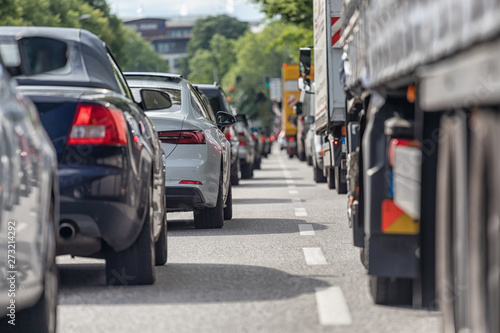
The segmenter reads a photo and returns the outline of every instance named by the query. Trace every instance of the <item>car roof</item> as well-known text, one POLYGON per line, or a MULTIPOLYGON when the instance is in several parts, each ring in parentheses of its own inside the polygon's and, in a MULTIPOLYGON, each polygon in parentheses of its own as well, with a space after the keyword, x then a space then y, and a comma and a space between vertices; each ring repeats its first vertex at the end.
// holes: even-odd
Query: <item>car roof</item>
POLYGON ((158 82, 166 81, 177 82, 177 83, 181 82, 184 78, 182 75, 169 73, 151 72, 124 72, 125 77, 129 80, 133 78, 136 80, 142 79, 143 80, 148 80, 158 82))
POLYGON ((121 90, 114 75, 113 68, 109 62, 106 44, 95 35, 88 31, 82 29, 55 27, 0 27, 0 42, 14 42, 24 37, 44 37, 59 40, 65 42, 68 46, 69 62, 68 71, 63 74, 46 73, 25 77, 21 76, 16 79, 20 85, 55 85, 92 87, 109 89, 115 91, 120 92, 121 90))

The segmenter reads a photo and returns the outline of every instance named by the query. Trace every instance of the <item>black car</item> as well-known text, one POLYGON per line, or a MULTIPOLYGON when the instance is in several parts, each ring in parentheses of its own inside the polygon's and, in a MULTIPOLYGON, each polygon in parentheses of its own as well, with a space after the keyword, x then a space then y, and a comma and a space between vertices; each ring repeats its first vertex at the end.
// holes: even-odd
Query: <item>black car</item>
POLYGON ((32 100, 38 108, 40 118, 51 139, 57 153, 61 214, 59 223, 57 244, 58 254, 70 254, 76 256, 103 257, 106 261, 106 279, 108 284, 152 284, 155 278, 154 265, 166 263, 166 220, 164 196, 164 168, 157 133, 143 111, 135 102, 119 67, 105 43, 91 33, 82 29, 30 27, 0 27, 0 43, 3 48, 18 44, 22 67, 28 72, 57 59, 67 57, 66 66, 60 69, 28 77, 18 76, 18 91, 32 100))

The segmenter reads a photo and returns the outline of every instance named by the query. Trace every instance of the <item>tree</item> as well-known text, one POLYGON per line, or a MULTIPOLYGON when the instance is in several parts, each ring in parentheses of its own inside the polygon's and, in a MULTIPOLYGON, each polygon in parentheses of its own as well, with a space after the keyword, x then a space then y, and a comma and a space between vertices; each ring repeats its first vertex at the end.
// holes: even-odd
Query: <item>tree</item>
POLYGON ((240 21, 233 17, 226 15, 219 15, 205 18, 206 19, 198 19, 195 23, 192 29, 193 37, 188 43, 187 48, 188 53, 192 55, 199 49, 210 49, 210 41, 215 34, 218 34, 228 39, 236 39, 243 35, 248 29, 248 24, 240 21))
POLYGON ((265 13, 268 18, 273 18, 279 16, 285 23, 297 24, 301 26, 312 30, 313 26, 313 0, 289 1, 291 0, 252 0, 261 5, 261 11, 265 13))
POLYGON ((153 50, 148 42, 144 41, 136 32, 128 28, 123 28, 125 35, 125 47, 124 52, 131 55, 129 62, 123 65, 121 63, 120 65, 124 71, 136 71, 169 72, 169 67, 165 59, 163 59, 161 55, 153 50))

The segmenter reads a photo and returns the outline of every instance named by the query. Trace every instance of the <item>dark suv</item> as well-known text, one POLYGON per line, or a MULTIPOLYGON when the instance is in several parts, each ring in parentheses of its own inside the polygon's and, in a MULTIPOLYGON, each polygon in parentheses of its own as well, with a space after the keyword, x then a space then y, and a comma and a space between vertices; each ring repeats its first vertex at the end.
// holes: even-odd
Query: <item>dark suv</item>
MULTIPOLYGON (((231 143, 232 150, 231 151, 231 185, 237 185, 239 181, 239 177, 240 169, 242 178, 251 178, 251 172, 253 169, 253 156, 251 162, 246 158, 242 158, 247 149, 246 138, 241 134, 241 125, 238 123, 229 128, 227 128, 225 133, 227 138, 231 143)), ((195 86, 207 96, 214 112, 223 111, 236 115, 229 105, 224 92, 218 84, 196 84, 195 86)))

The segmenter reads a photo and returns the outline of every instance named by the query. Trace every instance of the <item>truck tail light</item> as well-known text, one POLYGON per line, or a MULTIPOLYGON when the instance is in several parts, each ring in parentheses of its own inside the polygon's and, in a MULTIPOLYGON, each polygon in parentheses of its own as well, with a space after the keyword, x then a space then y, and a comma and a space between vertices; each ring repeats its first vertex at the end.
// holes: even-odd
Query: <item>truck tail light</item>
POLYGON ((239 132, 238 134, 239 144, 241 146, 247 146, 247 141, 244 133, 243 132, 239 132))
POLYGON ((158 133, 160 141, 164 143, 177 144, 205 144, 206 140, 203 131, 162 131, 158 133))
POLYGON ((122 111, 96 104, 78 104, 73 122, 67 142, 68 145, 127 145, 128 141, 127 132, 127 125, 122 111))

